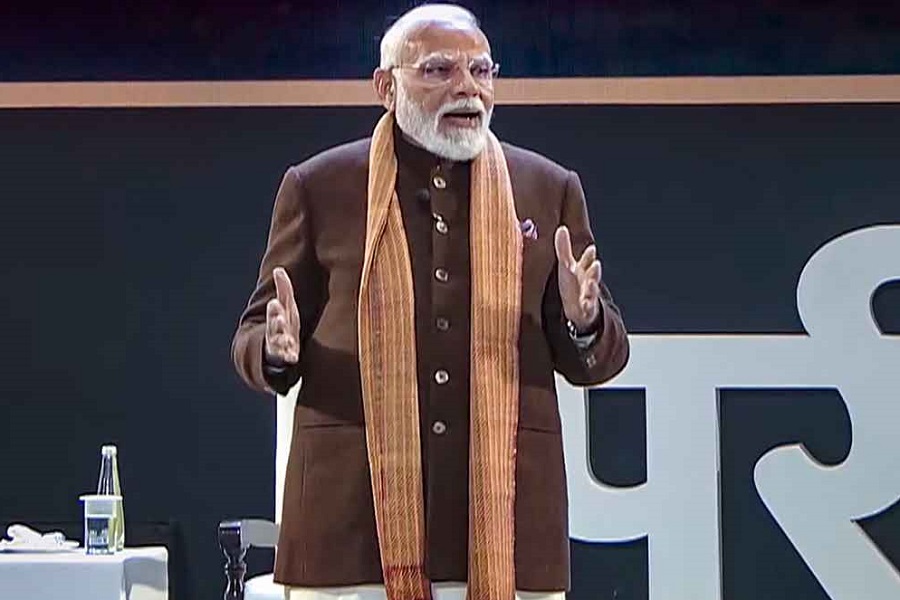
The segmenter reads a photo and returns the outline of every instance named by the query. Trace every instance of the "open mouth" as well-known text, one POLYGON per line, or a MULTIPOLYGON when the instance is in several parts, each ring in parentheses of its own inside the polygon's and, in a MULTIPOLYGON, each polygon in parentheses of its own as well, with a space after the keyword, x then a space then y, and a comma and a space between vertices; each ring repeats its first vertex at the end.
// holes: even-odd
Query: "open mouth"
POLYGON ((442 116, 442 120, 456 127, 476 127, 480 124, 481 118, 481 113, 476 110, 458 110, 446 113, 442 116))

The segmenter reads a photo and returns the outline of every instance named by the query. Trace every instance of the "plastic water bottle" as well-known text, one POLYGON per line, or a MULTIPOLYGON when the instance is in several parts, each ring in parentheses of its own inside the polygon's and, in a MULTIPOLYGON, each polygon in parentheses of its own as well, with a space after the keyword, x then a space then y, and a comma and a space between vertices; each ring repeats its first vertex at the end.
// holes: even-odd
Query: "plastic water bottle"
POLYGON ((103 445, 101 451, 101 466, 97 490, 98 494, 119 496, 115 510, 115 516, 110 526, 110 546, 114 546, 116 551, 121 551, 124 547, 125 532, 124 501, 122 495, 117 462, 117 449, 115 445, 103 445))

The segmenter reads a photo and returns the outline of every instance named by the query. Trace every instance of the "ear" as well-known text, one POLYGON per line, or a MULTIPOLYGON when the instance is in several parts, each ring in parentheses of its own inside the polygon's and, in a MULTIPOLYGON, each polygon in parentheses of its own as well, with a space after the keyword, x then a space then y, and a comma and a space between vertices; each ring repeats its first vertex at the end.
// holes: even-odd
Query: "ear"
POLYGON ((393 110, 395 103, 396 92, 395 91, 395 84, 391 70, 378 68, 373 72, 373 86, 378 97, 384 107, 388 110, 393 110))

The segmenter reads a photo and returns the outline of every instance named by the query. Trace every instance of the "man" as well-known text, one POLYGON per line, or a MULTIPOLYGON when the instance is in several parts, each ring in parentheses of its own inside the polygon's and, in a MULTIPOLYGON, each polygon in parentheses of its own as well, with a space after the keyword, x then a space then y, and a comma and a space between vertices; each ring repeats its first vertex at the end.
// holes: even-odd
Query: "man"
POLYGON ((285 486, 284 506, 275 572, 291 598, 384 598, 402 600, 469 597, 474 600, 510 600, 514 597, 562 598, 568 582, 567 504, 559 416, 555 398, 554 368, 575 384, 602 383, 624 367, 629 353, 622 318, 603 284, 578 176, 536 154, 498 142, 489 130, 496 72, 488 42, 471 13, 453 5, 425 5, 403 15, 384 36, 373 85, 386 110, 371 138, 328 150, 288 170, 277 195, 268 242, 256 286, 235 336, 232 354, 239 373, 254 388, 284 393, 302 377, 285 486))

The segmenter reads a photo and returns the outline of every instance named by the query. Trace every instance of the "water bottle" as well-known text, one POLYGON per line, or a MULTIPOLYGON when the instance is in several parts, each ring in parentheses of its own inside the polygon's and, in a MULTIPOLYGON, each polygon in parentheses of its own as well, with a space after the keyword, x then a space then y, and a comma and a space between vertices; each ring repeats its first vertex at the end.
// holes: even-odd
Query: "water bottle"
POLYGON ((117 462, 117 449, 115 445, 103 445, 101 451, 101 466, 97 490, 98 494, 119 496, 115 509, 115 515, 110 525, 110 546, 114 546, 115 550, 119 551, 124 548, 125 528, 124 509, 117 462))

